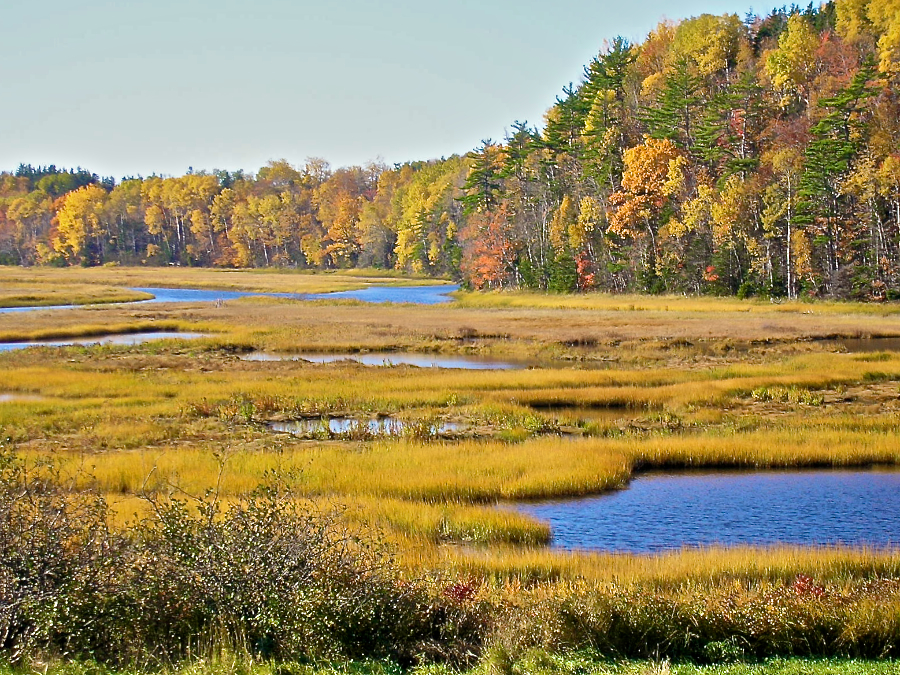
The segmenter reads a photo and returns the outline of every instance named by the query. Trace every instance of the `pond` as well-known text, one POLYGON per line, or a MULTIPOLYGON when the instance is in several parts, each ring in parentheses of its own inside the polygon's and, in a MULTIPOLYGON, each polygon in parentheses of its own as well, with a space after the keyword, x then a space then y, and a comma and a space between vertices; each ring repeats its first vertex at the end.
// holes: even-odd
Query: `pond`
MULTIPOLYGON (((346 417, 316 418, 307 418, 283 422, 273 422, 268 425, 274 431, 283 432, 304 438, 314 438, 322 434, 327 429, 330 434, 340 435, 365 434, 375 436, 402 436, 410 424, 396 418, 386 416, 377 418, 365 419, 346 417)), ((429 435, 443 435, 455 432, 460 429, 460 425, 448 422, 429 424, 429 435)))
POLYGON ((135 345, 157 340, 174 339, 196 339, 208 336, 204 334, 187 332, 161 332, 153 332, 126 334, 103 335, 81 338, 69 338, 57 340, 0 343, 0 352, 14 351, 31 347, 59 347, 63 346, 108 344, 121 345, 135 345))
POLYGON ((648 474, 635 478, 627 489, 593 497, 513 505, 515 509, 549 523, 556 548, 641 553, 713 545, 861 545, 881 547, 900 546, 900 472, 896 471, 797 471, 648 474))
POLYGON ((485 357, 460 355, 445 356, 408 352, 351 353, 333 354, 280 354, 261 352, 256 352, 239 357, 248 361, 272 361, 295 360, 321 364, 345 361, 353 361, 367 366, 386 367, 400 365, 409 365, 425 368, 437 368, 475 370, 507 370, 528 368, 529 364, 499 361, 485 357))

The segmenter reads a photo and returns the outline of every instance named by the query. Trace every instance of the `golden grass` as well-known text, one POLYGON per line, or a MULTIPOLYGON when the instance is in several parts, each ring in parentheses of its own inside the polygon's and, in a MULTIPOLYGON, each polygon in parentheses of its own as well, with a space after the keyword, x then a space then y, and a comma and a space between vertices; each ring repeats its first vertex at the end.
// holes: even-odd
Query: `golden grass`
POLYGON ((71 283, 61 286, 48 282, 41 283, 5 280, 0 288, 0 308, 8 308, 38 306, 79 305, 130 302, 151 299, 151 295, 147 293, 132 291, 118 287, 83 283, 71 283))
MULTIPOLYGON (((217 307, 209 303, 125 306, 69 310, 67 314, 44 312, 0 315, 0 332, 25 333, 102 322, 111 324, 153 320, 180 320, 192 323, 214 322, 231 327, 220 343, 262 349, 293 351, 314 350, 324 351, 405 349, 453 353, 496 353, 512 358, 563 357, 576 364, 616 361, 650 364, 673 363, 679 368, 700 362, 730 362, 766 359, 774 355, 836 349, 831 345, 809 341, 837 336, 900 335, 900 319, 893 305, 865 305, 849 303, 778 305, 714 298, 640 298, 594 295, 575 296, 507 295, 464 294, 459 302, 438 307, 373 306, 336 301, 310 303, 268 299, 231 301, 217 307)), ((279 292, 318 292, 385 283, 384 277, 341 273, 313 274, 292 272, 141 268, 43 269, 0 268, 0 285, 7 281, 43 288, 76 284, 120 287, 159 285, 279 292)), ((423 279, 390 279, 390 283, 422 283, 423 279)))
MULTIPOLYGON (((681 583, 693 579, 789 579, 800 572, 838 579, 869 574, 899 575, 897 554, 829 549, 750 549, 687 551, 659 556, 595 556, 547 551, 547 526, 494 505, 501 500, 582 495, 625 486, 635 471, 649 468, 861 466, 899 464, 900 354, 836 354, 833 346, 806 339, 838 334, 900 334, 897 307, 845 303, 780 305, 723 299, 463 294, 457 306, 420 308, 250 299, 213 305, 110 307, 0 316, 0 341, 19 341, 111 333, 174 330, 215 333, 204 340, 125 347, 93 347, 0 354, 0 394, 31 396, 0 401, 0 434, 31 460, 53 456, 68 474, 91 468, 78 479, 108 494, 118 520, 144 508, 136 496, 142 489, 165 491, 175 486, 197 495, 216 484, 220 470, 216 453, 228 455, 221 493, 226 500, 249 494, 270 471, 297 472, 299 492, 308 498, 345 505, 348 520, 384 533, 410 568, 434 567, 511 584, 561 579, 616 583, 681 583), (396 367, 372 368, 350 363, 244 362, 233 354, 246 348, 293 352, 410 349, 429 352, 487 354, 536 360, 543 367, 509 371, 458 371, 396 367), (268 431, 265 422, 305 415, 374 415, 382 412, 413 420, 449 420, 465 424, 465 436, 454 440, 400 438, 366 442, 306 441, 268 431), (547 434, 562 425, 572 435, 547 434)), ((269 291, 338 290, 384 279, 375 276, 171 269, 9 270, 0 268, 0 284, 23 273, 34 286, 98 289, 159 284, 269 291)))
POLYGON ((740 299, 733 297, 725 297, 670 295, 647 295, 598 293, 572 294, 552 294, 523 291, 508 291, 474 292, 458 291, 453 294, 461 307, 470 308, 514 309, 581 309, 612 312, 676 312, 721 314, 726 313, 800 314, 805 315, 862 314, 874 316, 891 316, 900 314, 900 306, 888 303, 880 304, 838 301, 820 301, 812 302, 784 300, 777 302, 761 299, 740 299))
POLYGON ((216 330, 216 326, 191 324, 184 322, 171 320, 155 322, 141 321, 125 323, 118 323, 86 324, 67 326, 63 328, 44 328, 28 331, 6 331, 0 332, 0 343, 40 341, 74 338, 86 338, 107 335, 120 335, 150 332, 185 331, 187 332, 216 330))
POLYGON ((799 574, 809 575, 822 582, 839 582, 862 578, 900 576, 900 553, 857 548, 776 546, 772 547, 728 547, 689 548, 656 554, 624 554, 565 552, 536 548, 524 551, 520 548, 500 545, 489 551, 446 547, 439 549, 419 549, 417 557, 405 561, 408 566, 443 565, 462 576, 487 577, 510 583, 523 582, 530 583, 563 580, 621 585, 644 584, 659 586, 675 586, 693 583, 709 584, 729 580, 740 586, 742 581, 792 581, 799 574))

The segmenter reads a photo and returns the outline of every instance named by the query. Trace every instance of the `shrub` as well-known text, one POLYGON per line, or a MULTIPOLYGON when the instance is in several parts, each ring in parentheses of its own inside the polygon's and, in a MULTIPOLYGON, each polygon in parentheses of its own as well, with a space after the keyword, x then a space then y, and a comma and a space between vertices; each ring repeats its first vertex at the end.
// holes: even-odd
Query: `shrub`
POLYGON ((107 529, 106 504, 100 496, 90 491, 73 492, 67 488, 65 479, 50 466, 28 467, 0 445, 0 649, 14 662, 39 650, 50 650, 64 654, 86 650, 109 631, 116 615, 112 600, 117 593, 119 581, 118 561, 122 555, 124 542, 107 529))
POLYGON ((232 652, 282 660, 335 658, 352 659, 380 658, 410 665, 422 655, 445 659, 476 652, 482 629, 471 604, 440 595, 424 582, 401 579, 383 549, 343 526, 338 514, 312 510, 288 489, 288 482, 274 477, 245 500, 225 506, 214 491, 199 497, 145 495, 152 508, 149 515, 118 535, 107 528, 107 506, 96 493, 73 490, 52 467, 30 468, 0 448, 0 650, 12 661, 48 655, 92 658, 108 663, 170 663, 198 655, 232 652))

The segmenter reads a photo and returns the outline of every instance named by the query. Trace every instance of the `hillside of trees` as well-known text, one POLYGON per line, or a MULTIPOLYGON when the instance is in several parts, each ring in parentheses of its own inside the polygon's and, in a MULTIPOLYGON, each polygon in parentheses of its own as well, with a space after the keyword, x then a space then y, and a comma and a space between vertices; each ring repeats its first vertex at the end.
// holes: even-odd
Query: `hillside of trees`
POLYGON ((378 164, 336 169, 316 158, 297 168, 284 161, 271 162, 256 173, 192 172, 180 177, 102 179, 88 171, 26 166, 0 175, 0 263, 22 265, 177 264, 209 266, 378 267, 454 277, 474 288, 531 288, 565 292, 586 290, 888 299, 900 297, 900 9, 897 0, 835 0, 817 7, 775 9, 767 16, 703 15, 680 22, 661 22, 640 45, 617 37, 586 65, 578 83, 565 86, 538 127, 515 121, 503 141, 486 140, 466 156, 388 166, 378 164))

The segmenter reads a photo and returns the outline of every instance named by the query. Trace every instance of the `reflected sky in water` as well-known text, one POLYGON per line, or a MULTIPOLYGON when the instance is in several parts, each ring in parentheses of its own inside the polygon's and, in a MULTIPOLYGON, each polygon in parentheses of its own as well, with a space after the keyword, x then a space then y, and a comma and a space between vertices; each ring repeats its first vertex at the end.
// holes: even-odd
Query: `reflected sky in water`
POLYGON ((879 546, 900 545, 900 471, 780 471, 776 472, 649 474, 635 478, 627 489, 595 497, 514 505, 516 509, 550 523, 555 548, 632 552, 648 552, 680 548, 684 546, 797 544, 802 545, 823 545, 838 544, 879 546))

